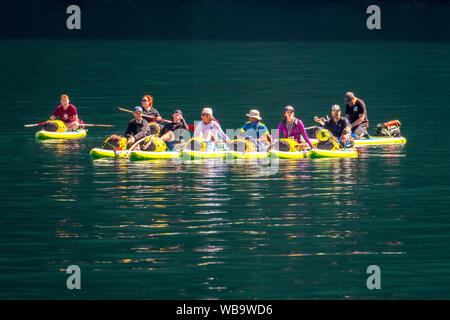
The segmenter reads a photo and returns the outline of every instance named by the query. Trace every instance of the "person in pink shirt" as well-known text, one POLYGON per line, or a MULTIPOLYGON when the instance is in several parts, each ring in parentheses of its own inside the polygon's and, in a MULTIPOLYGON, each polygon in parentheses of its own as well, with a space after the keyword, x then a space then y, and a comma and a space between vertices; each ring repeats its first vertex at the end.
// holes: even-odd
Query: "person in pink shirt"
POLYGON ((78 114, 76 108, 71 104, 69 104, 70 101, 68 95, 62 94, 60 102, 62 103, 55 110, 49 119, 54 120, 58 117, 62 121, 63 121, 66 126, 69 130, 75 130, 79 128, 79 127, 84 128, 84 124, 82 120, 78 118, 78 114))

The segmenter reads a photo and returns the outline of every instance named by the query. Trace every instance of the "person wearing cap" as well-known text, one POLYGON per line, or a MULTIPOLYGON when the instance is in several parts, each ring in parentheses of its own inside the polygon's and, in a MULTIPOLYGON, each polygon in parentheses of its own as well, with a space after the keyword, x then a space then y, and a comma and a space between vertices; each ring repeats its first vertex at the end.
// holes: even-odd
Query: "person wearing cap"
POLYGON ((313 149, 313 145, 309 139, 306 133, 305 126, 304 128, 303 122, 295 117, 295 112, 294 107, 289 105, 285 107, 284 112, 282 116, 282 120, 278 127, 278 131, 275 135, 274 139, 278 139, 282 134, 284 138, 290 138, 295 140, 299 143, 301 143, 301 139, 302 137, 309 146, 313 149))
POLYGON ((257 146, 258 151, 266 151, 269 143, 271 142, 271 139, 268 128, 261 121, 262 119, 258 110, 253 109, 245 116, 249 117, 249 121, 244 124, 240 130, 238 134, 238 138, 242 139, 247 137, 253 140, 257 146))
POLYGON ((68 95, 64 94, 60 98, 60 105, 56 108, 51 116, 50 115, 50 120, 55 120, 58 116, 62 122, 63 121, 66 126, 69 130, 75 130, 80 127, 84 128, 84 124, 82 120, 78 118, 78 114, 75 106, 69 103, 70 101, 68 95))
POLYGON ((351 125, 352 131, 358 139, 363 136, 368 136, 367 132, 368 124, 367 109, 364 101, 358 98, 351 92, 347 92, 345 96, 346 112, 346 116, 349 121, 351 125))
POLYGON ((330 131, 333 135, 344 148, 351 146, 351 125, 349 121, 346 117, 342 117, 341 114, 342 114, 341 109, 339 105, 333 105, 331 108, 332 118, 325 121, 316 117, 313 119, 318 123, 324 128, 330 131))
POLYGON ((137 105, 134 109, 134 119, 130 120, 127 129, 124 136, 128 139, 128 143, 131 144, 147 136, 150 130, 148 122, 143 118, 143 108, 137 105))
POLYGON ((230 140, 226 134, 223 131, 219 123, 214 118, 212 109, 209 107, 204 107, 201 114, 202 121, 197 123, 195 127, 193 137, 200 137, 207 142, 209 141, 214 142, 218 141, 219 138, 222 138, 224 140, 230 140))
POLYGON ((180 143, 180 129, 190 130, 182 114, 182 110, 175 110, 172 116, 172 122, 166 123, 159 133, 160 138, 164 141, 169 149, 172 150, 176 143, 180 143))
POLYGON ((154 98, 149 95, 144 95, 141 102, 143 110, 143 116, 146 118, 151 118, 155 120, 161 120, 161 116, 157 109, 153 107, 153 99, 154 98))

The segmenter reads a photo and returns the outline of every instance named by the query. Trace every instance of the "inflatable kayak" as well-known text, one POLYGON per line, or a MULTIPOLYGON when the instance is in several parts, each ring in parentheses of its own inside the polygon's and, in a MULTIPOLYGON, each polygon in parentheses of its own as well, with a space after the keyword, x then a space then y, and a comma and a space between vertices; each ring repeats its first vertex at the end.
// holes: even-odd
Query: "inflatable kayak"
POLYGON ((152 152, 148 151, 134 150, 135 151, 131 151, 130 158, 130 160, 147 160, 164 159, 168 159, 179 158, 181 154, 181 153, 176 151, 152 152))
MULTIPOLYGON (((402 144, 406 143, 406 138, 402 137, 372 137, 368 139, 358 139, 354 140, 354 145, 376 145, 395 144, 402 144)), ((310 139, 310 141, 314 144, 312 145, 317 145, 318 141, 317 139, 310 139)))
POLYGON ((214 151, 210 152, 204 151, 182 150, 182 156, 183 158, 200 159, 222 159, 227 157, 228 152, 226 151, 214 151))
POLYGON ((355 145, 375 145, 394 144, 402 144, 406 143, 406 139, 403 137, 372 137, 368 139, 364 139, 354 140, 355 145))
POLYGON ((39 131, 35 134, 36 139, 40 140, 51 139, 77 139, 84 138, 88 132, 84 129, 79 129, 74 131, 56 132, 47 131, 43 130, 39 131))
POLYGON ((270 153, 270 156, 273 157, 277 157, 281 159, 299 159, 308 157, 310 151, 306 151, 288 152, 280 151, 276 150, 272 150, 270 153))
POLYGON ((110 150, 98 148, 93 148, 90 152, 91 157, 95 159, 104 158, 127 158, 129 155, 127 150, 120 151, 116 150, 110 150))
POLYGON ((232 151, 228 151, 228 156, 235 159, 259 159, 266 158, 270 155, 269 154, 268 152, 244 152, 232 151))
POLYGON ((312 158, 325 158, 330 157, 347 158, 351 158, 358 157, 358 151, 354 149, 338 150, 330 150, 316 149, 312 149, 309 153, 309 157, 312 158))

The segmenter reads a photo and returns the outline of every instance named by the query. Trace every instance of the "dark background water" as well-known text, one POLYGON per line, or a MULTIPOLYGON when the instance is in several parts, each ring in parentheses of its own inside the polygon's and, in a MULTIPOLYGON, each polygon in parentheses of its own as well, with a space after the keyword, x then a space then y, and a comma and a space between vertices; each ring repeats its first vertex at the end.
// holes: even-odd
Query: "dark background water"
MULTIPOLYGON (((449 146, 445 132, 445 120, 449 115, 450 45, 445 41, 396 41, 392 39, 348 41, 318 38, 300 41, 244 39, 134 39, 81 36, 77 39, 60 36, 44 39, 23 35, 19 29, 17 36, 0 39, 0 106, 3 113, 0 137, 5 145, 0 160, 0 298, 81 298, 196 299, 403 298, 449 298, 449 171, 448 166, 449 146), (124 160, 91 161, 88 150, 99 145, 111 133, 122 133, 130 116, 115 110, 116 105, 131 106, 139 104, 141 95, 149 93, 155 97, 155 105, 165 118, 181 106, 188 123, 198 119, 202 105, 211 104, 223 128, 239 128, 246 120, 245 115, 251 107, 258 107, 268 127, 276 128, 284 105, 292 104, 306 125, 313 125, 313 115, 325 115, 333 103, 341 104, 346 90, 351 90, 366 101, 372 130, 378 122, 399 118, 407 145, 363 148, 359 159, 341 159, 280 161, 277 174, 263 176, 261 163, 223 163, 219 161, 170 161, 132 162, 124 160), (42 143, 34 140, 34 129, 23 129, 23 124, 44 121, 57 105, 61 93, 68 93, 85 122, 115 124, 114 129, 92 128, 84 140, 60 143, 42 143), (67 290, 65 269, 73 263, 82 269, 82 291, 67 290), (367 266, 380 265, 382 290, 371 291, 366 288, 367 266)), ((439 29, 439 23, 430 25, 425 34, 439 29)), ((443 21, 438 13, 433 21, 443 21)))

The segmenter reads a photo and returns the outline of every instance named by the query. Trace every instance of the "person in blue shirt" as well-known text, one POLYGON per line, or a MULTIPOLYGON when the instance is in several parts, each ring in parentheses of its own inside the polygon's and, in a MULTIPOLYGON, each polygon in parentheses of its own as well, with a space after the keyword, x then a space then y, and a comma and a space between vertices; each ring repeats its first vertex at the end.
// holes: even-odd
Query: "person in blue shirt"
POLYGON ((271 139, 269 131, 265 125, 261 121, 262 119, 258 110, 254 109, 245 115, 249 117, 249 121, 244 124, 240 130, 238 134, 238 138, 243 139, 248 139, 252 142, 257 146, 258 151, 263 152, 267 150, 268 145, 270 145, 271 139))

